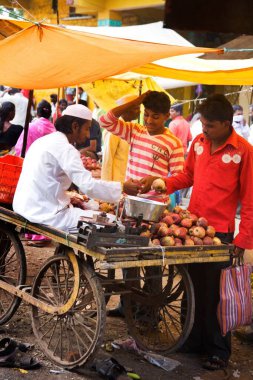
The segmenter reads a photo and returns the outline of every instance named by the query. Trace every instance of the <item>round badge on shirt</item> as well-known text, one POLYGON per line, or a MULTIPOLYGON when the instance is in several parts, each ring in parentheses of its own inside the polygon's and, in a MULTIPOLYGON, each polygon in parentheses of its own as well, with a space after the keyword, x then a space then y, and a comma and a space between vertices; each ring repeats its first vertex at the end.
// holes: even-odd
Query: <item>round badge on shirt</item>
POLYGON ((199 146, 199 142, 196 142, 194 145, 194 151, 197 151, 197 149, 199 146))
POLYGON ((222 157, 222 161, 227 164, 228 163, 229 163, 234 159, 228 154, 224 154, 222 157))
POLYGON ((203 146, 198 146, 196 150, 196 152, 199 156, 200 155, 202 154, 204 149, 203 146))
POLYGON ((235 164, 239 164, 241 161, 241 156, 239 154, 235 154, 232 159, 235 164))

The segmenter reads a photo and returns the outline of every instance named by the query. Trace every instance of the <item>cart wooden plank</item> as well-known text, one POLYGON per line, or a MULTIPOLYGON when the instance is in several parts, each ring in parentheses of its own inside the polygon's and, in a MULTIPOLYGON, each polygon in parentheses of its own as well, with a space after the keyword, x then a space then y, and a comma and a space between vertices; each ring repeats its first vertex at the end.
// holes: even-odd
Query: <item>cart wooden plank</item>
POLYGON ((163 259, 144 259, 120 261, 102 261, 98 263, 98 267, 102 269, 117 269, 124 268, 154 266, 180 264, 203 263, 208 263, 230 261, 230 254, 222 254, 220 255, 211 256, 205 255, 186 256, 188 255, 181 256, 179 255, 172 255, 163 259))

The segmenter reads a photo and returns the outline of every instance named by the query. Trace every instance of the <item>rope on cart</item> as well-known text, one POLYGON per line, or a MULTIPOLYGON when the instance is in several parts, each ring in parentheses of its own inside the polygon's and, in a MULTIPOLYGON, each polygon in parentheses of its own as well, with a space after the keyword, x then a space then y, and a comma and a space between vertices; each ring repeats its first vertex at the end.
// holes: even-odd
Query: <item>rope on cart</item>
POLYGON ((26 219, 24 223, 24 227, 23 227, 25 231, 26 231, 28 220, 26 219))
POLYGON ((165 248, 163 246, 159 245, 158 247, 161 249, 162 253, 163 267, 165 264, 164 262, 165 258, 165 248))
POLYGON ((69 246, 69 234, 70 233, 66 232, 65 237, 67 244, 68 248, 69 246))

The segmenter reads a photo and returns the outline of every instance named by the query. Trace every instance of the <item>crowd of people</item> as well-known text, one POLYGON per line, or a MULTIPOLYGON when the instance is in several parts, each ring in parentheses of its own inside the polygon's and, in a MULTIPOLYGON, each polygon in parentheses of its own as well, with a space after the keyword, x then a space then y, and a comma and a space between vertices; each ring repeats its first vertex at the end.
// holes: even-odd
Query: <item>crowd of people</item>
MULTIPOLYGON (((198 108, 198 114, 192 125, 183 116, 183 108, 181 103, 171 104, 169 96, 165 92, 149 91, 139 96, 127 96, 117 101, 114 107, 103 114, 98 121, 94 119, 91 111, 87 106, 87 98, 80 87, 75 99, 69 100, 51 96, 51 103, 44 99, 38 104, 35 117, 30 122, 23 168, 14 198, 13 209, 31 222, 46 224, 66 231, 77 225, 78 220, 83 214, 83 210, 72 206, 66 193, 72 182, 87 196, 111 202, 118 202, 123 192, 130 195, 152 192, 151 185, 155 178, 162 178, 166 184, 167 194, 193 186, 189 207, 192 212, 207 218, 224 241, 234 243, 234 256, 243 256, 244 250, 253 248, 253 136, 253 125, 247 124, 243 115, 243 108, 238 105, 232 106, 225 96, 217 94, 209 96, 198 108), (84 168, 80 157, 80 153, 99 159, 99 154, 102 149, 102 180, 97 180, 84 168), (234 238, 236 212, 239 201, 241 205, 241 221, 238 235, 234 238), (138 120, 141 106, 144 106, 143 125, 138 120), (104 142, 102 138, 102 129, 104 134, 104 142)), ((193 329, 183 348, 184 352, 206 353, 208 358, 203 367, 213 370, 227 367, 231 351, 231 334, 222 337, 216 315, 216 310, 219 299, 219 278, 222 269, 230 265, 229 261, 209 264, 190 264, 189 271, 193 282, 196 299, 196 311, 193 329)), ((11 152, 17 155, 21 154, 23 143, 23 129, 28 99, 18 90, 12 95, 10 90, 2 92, 0 115, 0 141, 2 152, 11 152), (22 117, 18 102, 21 98, 23 106, 22 117)), ((250 123, 253 123, 253 109, 251 105, 250 123)))

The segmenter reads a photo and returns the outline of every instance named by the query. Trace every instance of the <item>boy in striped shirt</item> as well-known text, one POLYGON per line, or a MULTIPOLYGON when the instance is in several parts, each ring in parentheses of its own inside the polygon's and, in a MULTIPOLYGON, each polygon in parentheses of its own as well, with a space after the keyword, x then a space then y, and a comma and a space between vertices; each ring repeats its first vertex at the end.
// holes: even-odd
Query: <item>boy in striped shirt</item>
POLYGON ((175 175, 182 171, 184 160, 184 152, 182 142, 171 133, 164 125, 169 116, 170 106, 171 106, 169 97, 164 92, 148 91, 137 98, 129 102, 114 108, 100 118, 100 126, 103 128, 127 141, 130 146, 126 177, 128 184, 128 188, 123 190, 129 194, 136 195, 140 187, 139 179, 153 175, 165 177, 169 174, 175 175), (129 109, 140 104, 144 104, 144 126, 134 122, 126 122, 119 117, 129 109))

